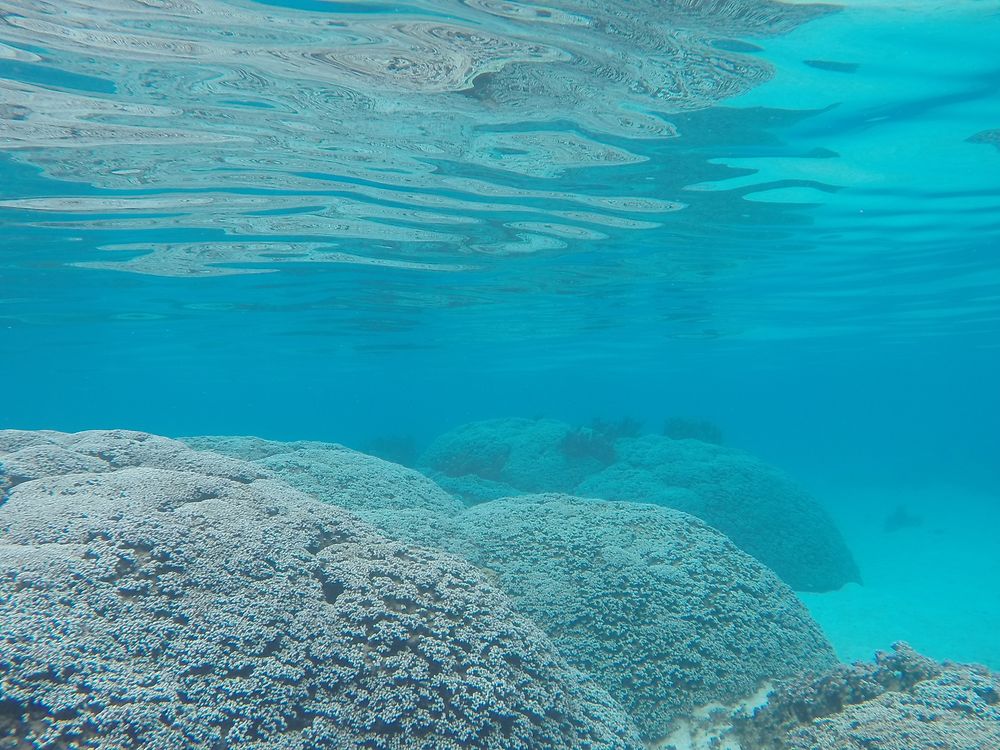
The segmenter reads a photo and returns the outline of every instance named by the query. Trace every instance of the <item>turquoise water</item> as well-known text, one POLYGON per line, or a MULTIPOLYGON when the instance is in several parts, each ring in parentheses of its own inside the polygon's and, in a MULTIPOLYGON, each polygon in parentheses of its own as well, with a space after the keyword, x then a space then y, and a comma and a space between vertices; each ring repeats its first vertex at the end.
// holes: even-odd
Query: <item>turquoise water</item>
POLYGON ((550 418, 574 425, 630 417, 654 434, 674 415, 711 421, 732 445, 793 476, 836 522, 861 571, 861 583, 800 595, 843 659, 855 659, 904 638, 933 658, 978 661, 1000 670, 997 530, 1000 519, 1000 109, 1000 9, 983 0, 859 0, 823 5, 732 0, 503 2, 492 0, 337 3, 320 0, 12 0, 0 4, 0 405, 0 428, 66 431, 123 428, 165 435, 256 435, 272 439, 338 442, 366 451, 395 440, 397 459, 426 469, 418 457, 433 439, 462 424, 503 417, 550 418), (919 522, 887 530, 886 522, 899 507, 919 522))

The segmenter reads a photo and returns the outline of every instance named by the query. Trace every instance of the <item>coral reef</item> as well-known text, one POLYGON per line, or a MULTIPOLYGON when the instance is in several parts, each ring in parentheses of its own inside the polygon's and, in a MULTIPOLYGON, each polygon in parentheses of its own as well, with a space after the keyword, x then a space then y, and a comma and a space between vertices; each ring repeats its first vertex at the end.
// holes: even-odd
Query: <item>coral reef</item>
POLYGON ((461 516, 476 562, 492 572, 520 609, 541 625, 570 662, 593 675, 632 713, 646 740, 668 735, 673 721, 701 704, 733 700, 753 692, 764 679, 792 675, 801 670, 826 668, 834 662, 833 651, 798 599, 774 574, 734 546, 725 536, 689 515, 652 505, 594 500, 551 494, 512 498, 476 505, 461 516))
MULTIPOLYGON (((771 571, 737 548, 724 535, 688 514, 649 504, 592 500, 560 495, 493 498, 466 509, 440 487, 416 472, 337 446, 314 443, 276 444, 248 438, 243 446, 230 438, 189 438, 190 443, 207 448, 216 443, 233 455, 255 455, 257 465, 320 499, 341 506, 372 522, 389 536, 422 543, 465 558, 480 566, 515 602, 518 609, 542 626, 568 661, 596 678, 631 712, 647 740, 665 736, 676 719, 698 705, 715 701, 732 701, 754 691, 760 682, 808 668, 825 668, 834 660, 831 648, 795 596, 771 571)), ((451 481, 480 495, 510 488, 501 483, 467 474, 451 481)), ((552 441, 571 432, 546 423, 540 433, 552 441)), ((476 456, 471 449, 455 457, 463 464, 476 456)), ((509 423, 486 425, 510 429, 509 423)))
POLYGON ((805 675, 781 684, 769 698, 768 704, 749 718, 738 721, 734 730, 743 750, 909 750, 917 748, 938 748, 942 750, 990 750, 1000 746, 1000 676, 981 666, 934 662, 901 643, 894 644, 892 653, 879 652, 873 664, 842 665, 820 675, 805 675))
POLYGON ((518 489, 508 484, 483 478, 474 474, 466 474, 458 477, 454 477, 431 469, 424 469, 423 473, 429 478, 452 495, 468 505, 495 500, 520 494, 518 489))
POLYGON ((470 423, 445 433, 432 442, 421 458, 420 465, 467 502, 479 502, 513 494, 554 491, 605 499, 656 503, 691 513, 726 533, 739 547, 776 571, 793 589, 805 591, 827 591, 860 579, 858 569, 836 526, 814 498, 783 473, 740 451, 697 440, 676 440, 663 436, 616 437, 615 429, 576 428, 555 420, 504 419, 470 423))
POLYGON ((373 438, 365 443, 360 448, 360 452, 406 466, 412 466, 416 463, 419 453, 417 442, 411 435, 386 435, 373 438))
POLYGON ((480 421, 459 426, 435 439, 422 455, 419 464, 453 477, 460 477, 471 474, 492 481, 504 483, 524 492, 570 491, 584 478, 610 464, 615 459, 613 442, 608 436, 588 428, 575 428, 558 420, 509 418, 480 421))
POLYGON ((318 441, 299 440, 286 442, 251 436, 217 435, 203 435, 177 438, 181 442, 198 451, 209 451, 247 461, 256 461, 280 454, 302 449, 323 448, 332 444, 318 441))
POLYGON ((677 508, 697 516, 725 533, 742 549, 770 567, 794 589, 805 591, 827 591, 860 579, 857 567, 836 526, 815 500, 784 473, 740 451, 694 440, 673 440, 664 436, 648 435, 637 438, 625 438, 615 443, 619 461, 577 486, 576 493, 609 499, 653 502, 677 508))
POLYGON ((322 448, 302 449, 288 453, 274 455, 259 461, 260 465, 274 472, 285 482, 319 499, 345 508, 373 524, 392 538, 426 546, 441 547, 444 540, 457 538, 458 534, 453 518, 466 507, 420 473, 401 466, 330 443, 322 448))
POLYGON ((562 451, 569 460, 593 460, 605 465, 613 463, 615 459, 614 438, 612 434, 585 427, 577 427, 571 429, 561 440, 559 446, 562 451))
POLYGON ((262 467, 214 454, 197 452, 178 442, 134 432, 16 433, 0 431, 0 460, 14 480, 0 511, 0 728, 6 746, 105 750, 147 747, 218 747, 284 750, 321 748, 614 748, 639 750, 629 718, 606 693, 562 660, 544 634, 479 573, 456 558, 387 539, 342 509, 319 502, 270 477, 262 467))
POLYGON ((708 420, 675 416, 664 420, 663 434, 673 439, 693 439, 708 443, 721 445, 725 442, 722 430, 719 426, 708 420))
POLYGON ((416 471, 336 444, 311 441, 284 443, 251 437, 202 436, 183 439, 189 444, 204 450, 219 450, 230 455, 252 458, 257 466, 296 488, 328 503, 342 507, 375 525, 385 534, 395 539, 433 547, 442 547, 444 539, 456 539, 460 535, 453 519, 465 506, 431 480, 416 471))
POLYGON ((591 430, 606 435, 613 440, 616 440, 623 437, 636 437, 642 434, 642 422, 632 417, 626 416, 615 420, 615 419, 596 418, 592 419, 589 426, 591 430))

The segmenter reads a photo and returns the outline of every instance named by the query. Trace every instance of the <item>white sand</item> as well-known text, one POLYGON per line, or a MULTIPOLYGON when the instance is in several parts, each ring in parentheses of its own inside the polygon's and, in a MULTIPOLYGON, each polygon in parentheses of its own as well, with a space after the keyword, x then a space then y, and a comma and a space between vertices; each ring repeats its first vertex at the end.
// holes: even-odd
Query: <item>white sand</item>
POLYGON ((932 658, 982 663, 1000 671, 1000 497, 941 487, 910 491, 871 489, 822 493, 861 567, 864 585, 849 585, 836 593, 800 595, 845 661, 869 660, 876 649, 886 649, 893 641, 904 640, 932 658), (923 520, 922 525, 889 532, 884 529, 885 518, 901 505, 923 520))

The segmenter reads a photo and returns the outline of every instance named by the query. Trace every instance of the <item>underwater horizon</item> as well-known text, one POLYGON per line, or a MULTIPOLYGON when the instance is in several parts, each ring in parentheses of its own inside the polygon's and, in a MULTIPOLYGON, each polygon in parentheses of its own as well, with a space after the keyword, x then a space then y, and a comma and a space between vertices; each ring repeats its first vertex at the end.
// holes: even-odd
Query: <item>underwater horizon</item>
POLYGON ((988 1, 514 0, 0 0, 0 522, 0 747, 421 748, 952 748, 1000 748, 1000 541, 1000 61, 1000 7, 988 1), (931 727, 910 727, 906 705, 946 716, 931 727), (966 715, 949 713, 948 684, 968 698, 966 715), (848 727, 868 720, 869 746, 848 727))

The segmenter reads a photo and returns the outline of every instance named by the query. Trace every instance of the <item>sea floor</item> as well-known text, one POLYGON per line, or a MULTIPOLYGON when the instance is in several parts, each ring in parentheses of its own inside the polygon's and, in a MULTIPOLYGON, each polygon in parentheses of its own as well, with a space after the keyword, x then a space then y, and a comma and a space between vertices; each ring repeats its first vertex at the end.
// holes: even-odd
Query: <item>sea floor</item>
POLYGON ((833 644, 843 661, 870 659, 874 650, 885 649, 894 641, 903 640, 932 658, 983 664, 1000 670, 1000 497, 947 487, 930 487, 915 491, 888 490, 884 488, 843 489, 821 493, 862 569, 863 585, 851 584, 833 593, 800 595, 833 644), (898 522, 886 528, 890 516, 898 522))

